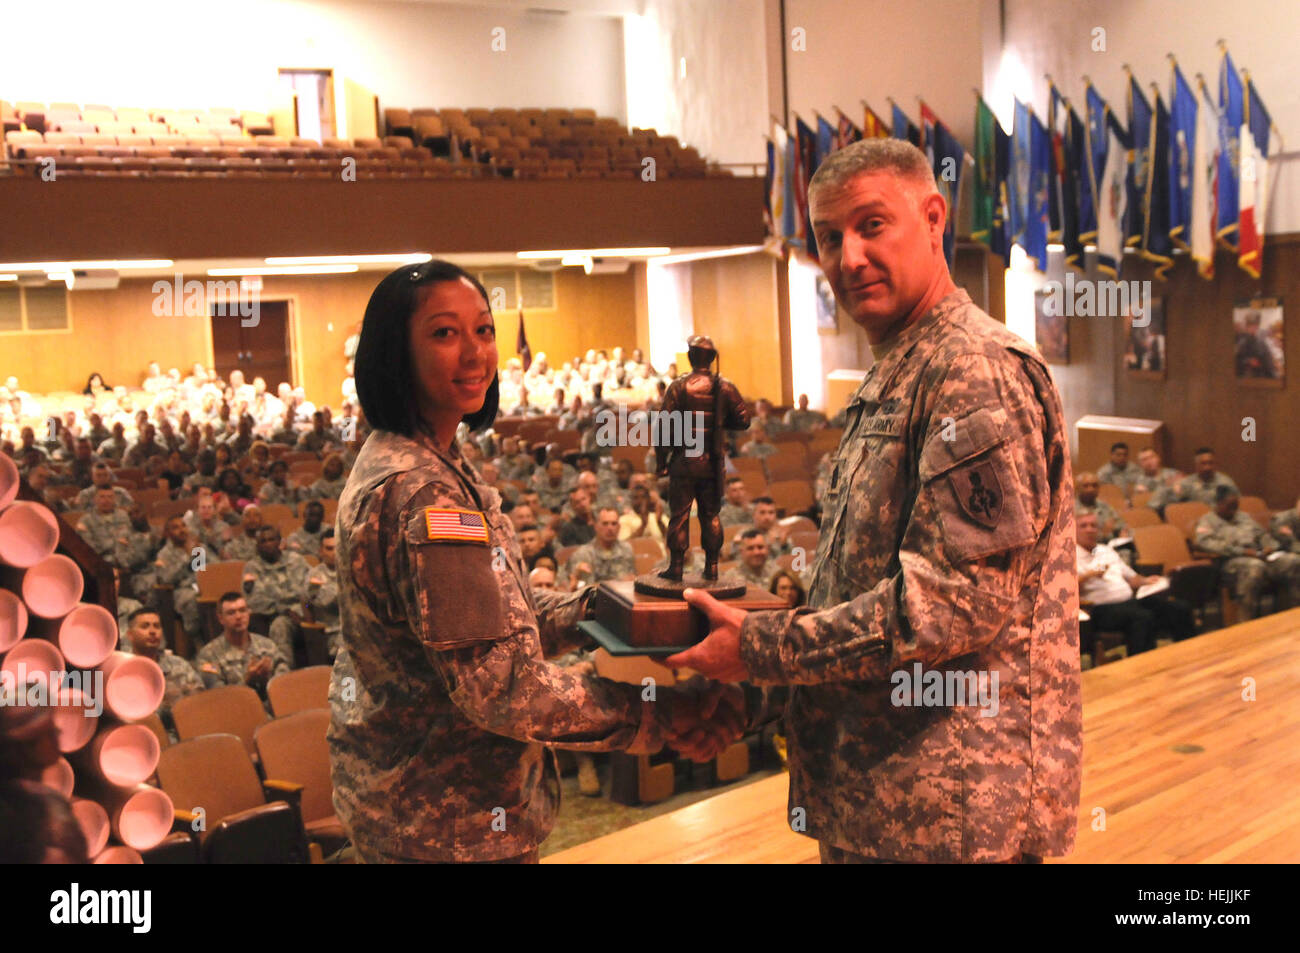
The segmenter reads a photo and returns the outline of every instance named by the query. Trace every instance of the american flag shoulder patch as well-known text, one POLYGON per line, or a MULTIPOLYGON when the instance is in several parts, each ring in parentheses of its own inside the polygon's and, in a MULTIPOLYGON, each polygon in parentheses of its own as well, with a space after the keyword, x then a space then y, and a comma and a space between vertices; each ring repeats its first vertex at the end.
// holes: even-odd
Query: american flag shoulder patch
POLYGON ((486 545, 489 541, 486 520, 483 513, 479 511, 442 507, 425 507, 424 515, 428 541, 446 541, 480 543, 486 545))

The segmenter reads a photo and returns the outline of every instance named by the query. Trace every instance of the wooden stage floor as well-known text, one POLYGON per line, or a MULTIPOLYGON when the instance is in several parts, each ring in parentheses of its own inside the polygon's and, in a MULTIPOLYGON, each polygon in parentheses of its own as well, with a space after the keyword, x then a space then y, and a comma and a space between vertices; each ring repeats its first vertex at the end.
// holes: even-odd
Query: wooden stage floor
MULTIPOLYGON (((1084 727, 1084 773, 1076 850, 1058 863, 1293 863, 1300 860, 1300 608, 1220 630, 1083 673, 1084 727)), ((774 776, 549 856, 543 863, 816 863, 817 842, 789 830, 786 821, 787 776, 774 776)))

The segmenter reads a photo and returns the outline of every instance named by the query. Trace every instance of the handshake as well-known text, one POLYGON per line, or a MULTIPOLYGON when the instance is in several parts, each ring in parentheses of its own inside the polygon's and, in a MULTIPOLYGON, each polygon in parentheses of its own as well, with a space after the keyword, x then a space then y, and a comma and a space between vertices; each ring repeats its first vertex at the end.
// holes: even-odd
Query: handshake
POLYGON ((698 676, 674 688, 661 691, 657 707, 667 746, 695 762, 705 762, 714 758, 741 737, 745 729, 746 717, 744 693, 739 686, 711 681, 698 676))

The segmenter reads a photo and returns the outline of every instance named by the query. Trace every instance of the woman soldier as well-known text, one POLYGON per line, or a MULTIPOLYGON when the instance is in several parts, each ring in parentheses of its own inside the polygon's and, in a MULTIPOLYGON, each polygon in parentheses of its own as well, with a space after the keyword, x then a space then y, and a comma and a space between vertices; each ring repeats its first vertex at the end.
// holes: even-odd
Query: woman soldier
POLYGON ((332 673, 330 743, 335 807, 362 861, 536 862, 539 845, 552 828, 559 799, 558 771, 548 746, 584 751, 654 752, 666 742, 698 760, 708 759, 739 734, 744 703, 737 688, 647 689, 570 671, 542 660, 581 645, 575 625, 586 614, 592 590, 571 594, 530 590, 511 522, 500 512, 498 495, 463 458, 454 435, 463 420, 474 431, 493 421, 499 400, 494 322, 483 286, 460 267, 437 260, 396 270, 377 285, 366 310, 354 365, 358 397, 373 431, 360 452, 339 503, 336 535, 342 642, 332 673))

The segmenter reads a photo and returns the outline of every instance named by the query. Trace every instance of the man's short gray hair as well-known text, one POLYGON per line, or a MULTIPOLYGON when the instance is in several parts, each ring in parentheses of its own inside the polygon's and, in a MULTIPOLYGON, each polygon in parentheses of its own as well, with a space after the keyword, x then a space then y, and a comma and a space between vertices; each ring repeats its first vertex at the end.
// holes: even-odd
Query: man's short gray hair
POLYGON ((816 189, 827 187, 838 188, 859 174, 889 172, 924 189, 924 195, 936 190, 933 172, 924 153, 908 141, 890 138, 870 138, 853 143, 829 155, 817 169, 810 182, 808 190, 810 194, 816 189))

